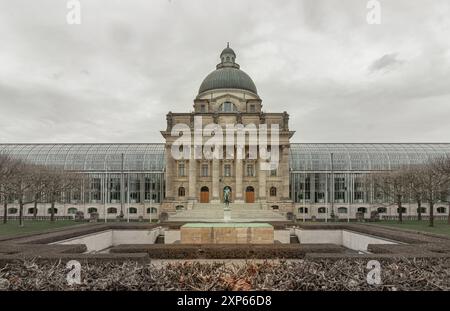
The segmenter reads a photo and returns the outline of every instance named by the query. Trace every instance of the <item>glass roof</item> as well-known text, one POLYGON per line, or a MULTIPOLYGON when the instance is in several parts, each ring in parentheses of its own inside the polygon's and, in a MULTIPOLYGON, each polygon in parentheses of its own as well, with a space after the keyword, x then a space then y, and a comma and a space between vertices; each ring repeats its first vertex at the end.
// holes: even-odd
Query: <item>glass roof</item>
MULTIPOLYGON (((164 144, 0 144, 0 153, 7 153, 19 158, 36 164, 60 166, 67 170, 82 171, 121 171, 121 155, 124 154, 124 171, 163 171, 165 167, 164 150, 164 144)), ((450 155, 450 144, 336 144, 300 144, 292 143, 290 147, 290 170, 295 171, 324 171, 331 170, 331 155, 333 155, 333 169, 337 171, 349 170, 354 171, 387 170, 393 169, 409 164, 422 163, 435 156, 450 155)))
POLYGON ((67 170, 80 171, 120 171, 122 154, 124 155, 124 170, 129 171, 163 171, 165 166, 164 153, 164 144, 0 144, 0 153, 5 153, 10 154, 16 158, 22 159, 37 164, 62 167, 67 170))
POLYGON ((445 155, 450 156, 450 144, 409 144, 405 143, 395 144, 348 144, 344 143, 338 144, 290 144, 290 168, 294 171, 318 171, 331 170, 331 162, 333 157, 333 169, 338 171, 341 170, 364 171, 375 170, 388 170, 397 168, 403 165, 416 164, 422 163, 433 157, 445 155))

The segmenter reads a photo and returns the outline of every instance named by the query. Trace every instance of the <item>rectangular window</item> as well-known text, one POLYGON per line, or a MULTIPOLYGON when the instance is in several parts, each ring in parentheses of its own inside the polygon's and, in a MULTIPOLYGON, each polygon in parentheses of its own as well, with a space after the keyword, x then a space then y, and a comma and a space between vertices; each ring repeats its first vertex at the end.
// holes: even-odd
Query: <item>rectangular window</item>
POLYGON ((231 175, 231 166, 230 164, 226 164, 225 166, 224 164, 224 176, 226 177, 230 177, 231 175))
POLYGON ((200 111, 201 113, 205 113, 206 112, 206 108, 204 104, 203 103, 200 107, 200 111))
POLYGON ((121 182, 120 178, 110 178, 109 182, 110 200, 109 202, 112 203, 120 201, 121 189, 120 190, 121 182))
POLYGON ((140 180, 137 178, 134 178, 130 179, 129 189, 129 193, 131 202, 140 202, 140 180))
POLYGON ((90 201, 96 201, 101 200, 101 179, 99 178, 91 178, 90 183, 90 201))
POLYGON ((145 182, 144 191, 145 201, 149 202, 153 202, 157 203, 161 202, 161 182, 162 180, 158 177, 160 176, 148 176, 146 177, 145 178, 145 182))
POLYGON ((277 176, 277 169, 272 169, 274 170, 271 170, 270 176, 274 177, 277 176))
POLYGON ((340 203, 346 202, 345 201, 345 195, 346 189, 345 182, 345 178, 341 177, 337 177, 335 178, 334 187, 334 198, 335 202, 340 203))
POLYGON ((354 199, 355 201, 360 203, 364 202, 365 194, 364 183, 362 179, 358 177, 356 177, 354 183, 354 199))
POLYGON ((203 177, 207 177, 208 175, 208 164, 203 164, 201 167, 201 176, 203 177))
POLYGON ((248 164, 247 167, 247 176, 249 177, 253 177, 254 175, 254 168, 252 164, 248 164))
POLYGON ((256 105, 252 104, 250 106, 250 112, 255 112, 256 110, 255 106, 256 105))
POLYGON ((178 171, 179 177, 184 177, 185 175, 185 164, 183 163, 179 163, 178 167, 178 171))

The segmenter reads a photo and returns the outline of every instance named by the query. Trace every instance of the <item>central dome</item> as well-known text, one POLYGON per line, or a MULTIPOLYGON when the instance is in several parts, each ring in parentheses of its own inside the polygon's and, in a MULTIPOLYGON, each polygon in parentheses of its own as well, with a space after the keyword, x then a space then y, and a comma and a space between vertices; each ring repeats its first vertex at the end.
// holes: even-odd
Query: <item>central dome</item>
POLYGON ((210 73, 203 81, 199 89, 199 94, 210 90, 219 89, 235 89, 246 90, 257 94, 257 89, 253 81, 250 76, 240 69, 238 64, 235 61, 236 54, 228 45, 222 52, 220 56, 221 58, 221 63, 217 65, 217 69, 210 73))
POLYGON ((257 90, 255 85, 251 78, 244 71, 240 70, 241 69, 225 67, 217 69, 209 74, 203 81, 201 85, 199 90, 199 94, 205 92, 209 90, 218 89, 241 89, 249 91, 257 94, 257 90))

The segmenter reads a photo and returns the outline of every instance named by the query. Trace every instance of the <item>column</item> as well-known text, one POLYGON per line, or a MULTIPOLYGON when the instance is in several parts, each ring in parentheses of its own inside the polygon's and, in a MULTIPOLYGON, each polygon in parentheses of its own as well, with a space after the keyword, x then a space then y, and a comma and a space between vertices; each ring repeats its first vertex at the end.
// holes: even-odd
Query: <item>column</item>
POLYGON ((165 181, 165 185, 166 199, 170 201, 170 200, 174 200, 173 191, 173 186, 172 182, 174 171, 174 161, 171 155, 171 146, 167 144, 165 149, 165 160, 166 164, 165 181))
POLYGON ((283 145, 282 147, 281 145, 281 157, 279 165, 279 171, 281 176, 286 176, 286 178, 283 178, 282 189, 282 200, 289 200, 289 179, 288 177, 290 172, 289 169, 289 148, 287 145, 283 145))
POLYGON ((242 159, 240 159, 236 157, 235 160, 235 188, 237 188, 232 190, 235 191, 235 202, 238 203, 242 203, 244 202, 243 197, 243 163, 242 159))
POLYGON ((219 159, 213 158, 212 165, 212 198, 211 203, 220 203, 219 192, 219 178, 220 180, 219 171, 219 166, 220 162, 219 159))
POLYGON ((265 203, 266 201, 266 179, 267 171, 262 169, 263 160, 259 158, 258 163, 259 163, 258 168, 257 175, 258 173, 259 192, 259 198, 260 202, 265 203))
POLYGON ((189 187, 188 192, 189 190, 188 196, 188 200, 194 202, 198 201, 197 200, 197 184, 196 186, 197 178, 197 162, 195 158, 194 157, 194 149, 192 145, 191 149, 191 153, 189 161, 189 187))

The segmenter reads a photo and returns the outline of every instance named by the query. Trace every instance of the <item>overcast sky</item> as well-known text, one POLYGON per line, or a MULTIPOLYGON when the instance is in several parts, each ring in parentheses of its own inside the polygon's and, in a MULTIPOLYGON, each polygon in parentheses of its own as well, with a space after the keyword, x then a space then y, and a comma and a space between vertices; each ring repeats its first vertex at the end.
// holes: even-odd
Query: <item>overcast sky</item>
POLYGON ((293 142, 450 142, 450 0, 409 0, 381 1, 382 13, 381 25, 367 25, 367 0, 334 1, 330 0, 279 1, 215 0, 82 0, 82 25, 68 25, 66 21, 66 0, 0 0, 0 142, 161 142, 160 130, 165 129, 165 115, 168 111, 187 112, 192 110, 193 100, 204 77, 215 68, 221 51, 229 40, 237 55, 237 61, 255 82, 266 112, 288 111, 291 116, 290 128, 296 131, 293 142))

